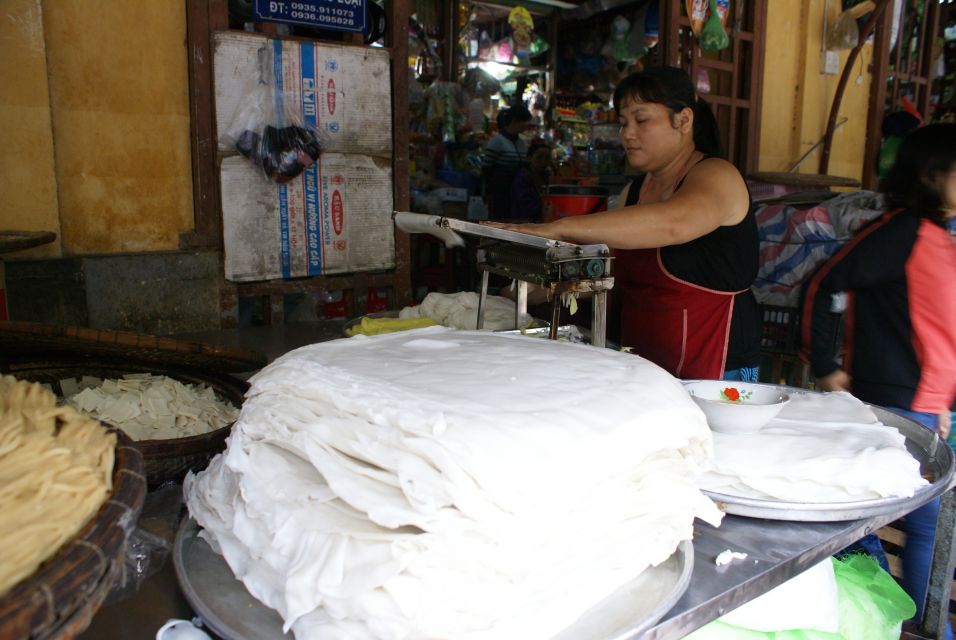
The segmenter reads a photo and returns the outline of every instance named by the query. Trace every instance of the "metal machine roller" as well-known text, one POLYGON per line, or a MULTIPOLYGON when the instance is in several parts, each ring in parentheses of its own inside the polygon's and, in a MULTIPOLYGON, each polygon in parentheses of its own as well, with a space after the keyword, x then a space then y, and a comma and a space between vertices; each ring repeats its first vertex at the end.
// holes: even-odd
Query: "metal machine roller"
POLYGON ((489 274, 493 273, 515 280, 517 284, 517 299, 516 320, 527 312, 527 284, 532 283, 548 290, 552 305, 550 337, 556 340, 561 300, 567 295, 592 294, 592 344, 603 347, 606 340, 606 317, 607 293, 613 286, 613 279, 610 275, 611 255, 605 244, 578 245, 451 218, 406 212, 393 212, 396 225, 404 231, 411 233, 429 233, 444 241, 449 246, 464 246, 464 241, 460 234, 476 236, 480 238, 476 255, 478 268, 482 271, 482 277, 477 328, 482 329, 489 274))

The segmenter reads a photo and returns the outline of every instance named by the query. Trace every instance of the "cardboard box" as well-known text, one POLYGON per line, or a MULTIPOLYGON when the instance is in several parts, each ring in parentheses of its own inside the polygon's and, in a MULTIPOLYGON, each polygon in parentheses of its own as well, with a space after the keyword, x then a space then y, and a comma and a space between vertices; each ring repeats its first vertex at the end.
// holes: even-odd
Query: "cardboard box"
POLYGON ((219 140, 226 278, 233 281, 268 280, 394 268, 394 229, 392 221, 392 131, 390 62, 387 50, 293 40, 274 40, 261 35, 229 31, 214 33, 214 71, 216 118, 219 140), (289 182, 281 185, 271 181, 235 150, 228 135, 239 114, 257 113, 249 104, 261 105, 276 121, 272 126, 303 125, 317 129, 324 150, 317 163, 289 182), (270 98, 252 102, 253 94, 270 98))
POLYGON ((256 34, 227 31, 214 33, 214 75, 216 118, 220 152, 226 155, 235 153, 225 136, 231 129, 247 99, 260 84, 260 77, 272 87, 282 86, 273 106, 281 106, 282 125, 306 123, 318 130, 326 151, 392 157, 390 60, 387 51, 381 49, 289 40, 275 40, 256 34))
POLYGON ((326 153, 300 176, 282 186, 270 181, 248 160, 240 156, 223 159, 221 167, 225 276, 230 281, 252 281, 395 268, 391 161, 362 155, 326 153))

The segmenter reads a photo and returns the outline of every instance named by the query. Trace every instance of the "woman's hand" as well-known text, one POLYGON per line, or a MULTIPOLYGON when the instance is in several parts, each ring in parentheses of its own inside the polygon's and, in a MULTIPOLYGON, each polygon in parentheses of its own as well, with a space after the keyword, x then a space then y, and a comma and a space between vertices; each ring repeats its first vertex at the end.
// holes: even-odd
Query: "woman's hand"
POLYGON ((943 410, 938 416, 937 433, 941 439, 946 440, 950 434, 951 426, 951 417, 950 412, 943 410))
POLYGON ((825 377, 817 378, 816 385, 819 389, 826 391, 840 391, 851 392, 851 377, 843 369, 838 369, 825 377))

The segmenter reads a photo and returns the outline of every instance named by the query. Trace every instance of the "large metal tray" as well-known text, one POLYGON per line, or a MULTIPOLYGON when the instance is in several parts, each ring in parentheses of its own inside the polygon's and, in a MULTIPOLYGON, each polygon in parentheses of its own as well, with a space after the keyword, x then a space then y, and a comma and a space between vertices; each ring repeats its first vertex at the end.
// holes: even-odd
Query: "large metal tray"
MULTIPOLYGON (((831 522, 853 520, 910 511, 939 495, 952 485, 954 474, 954 457, 952 449, 930 429, 913 420, 881 407, 870 407, 884 425, 896 427, 906 439, 906 449, 920 462, 921 474, 932 483, 918 490, 912 497, 872 499, 848 502, 820 503, 805 503, 747 497, 704 491, 726 513, 743 516, 769 519, 814 522, 831 522)), ((817 393, 812 391, 780 385, 773 385, 792 395, 802 393, 817 393)))
MULTIPOLYGON (((223 558, 212 550, 205 540, 198 537, 199 527, 192 518, 186 517, 178 530, 173 549, 173 562, 177 578, 185 598, 210 630, 225 640, 268 640, 274 638, 292 638, 292 633, 282 634, 282 621, 277 612, 256 600, 233 574, 223 558)), ((692 542, 684 541, 666 561, 641 573, 635 580, 621 587, 606 599, 586 612, 572 625, 552 640, 623 640, 636 638, 655 625, 679 600, 690 584, 694 556, 692 542)))

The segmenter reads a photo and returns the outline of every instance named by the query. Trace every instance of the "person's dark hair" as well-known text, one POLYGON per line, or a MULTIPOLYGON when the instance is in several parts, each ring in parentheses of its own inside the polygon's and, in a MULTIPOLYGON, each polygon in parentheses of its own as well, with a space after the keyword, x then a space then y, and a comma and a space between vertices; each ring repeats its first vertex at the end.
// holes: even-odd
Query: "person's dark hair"
POLYGON ((722 156, 718 127, 715 117, 708 104, 698 97, 690 78, 685 71, 672 67, 654 67, 628 75, 616 88, 613 97, 614 110, 618 113, 625 102, 637 99, 646 102, 661 104, 675 114, 688 107, 692 109, 694 114, 694 142, 696 149, 707 155, 722 156))
POLYGON ((906 136, 899 146, 895 162, 880 186, 890 209, 905 208, 916 214, 936 220, 944 219, 940 190, 936 185, 936 178, 956 168, 956 123, 936 123, 917 129, 906 136))
POLYGON ((530 122, 533 117, 530 111, 524 105, 520 104, 506 109, 500 110, 497 116, 496 121, 499 130, 503 129, 514 122, 530 122))

